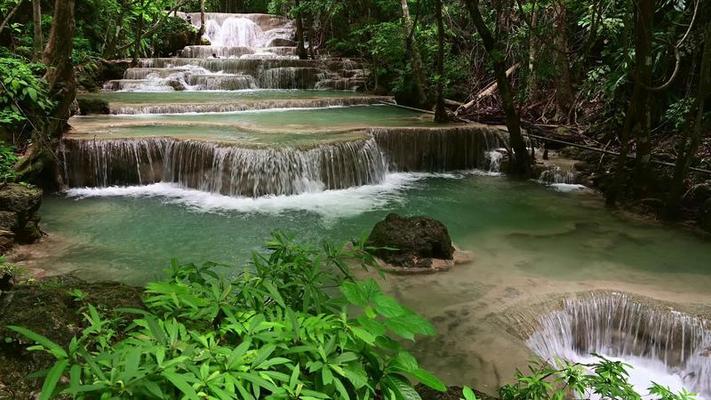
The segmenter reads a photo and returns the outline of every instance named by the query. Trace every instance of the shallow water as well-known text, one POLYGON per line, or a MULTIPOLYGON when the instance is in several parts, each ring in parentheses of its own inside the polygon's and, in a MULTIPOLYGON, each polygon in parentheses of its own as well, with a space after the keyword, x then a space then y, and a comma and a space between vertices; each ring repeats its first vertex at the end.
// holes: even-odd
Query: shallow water
POLYGON ((311 243, 326 239, 340 241, 366 234, 374 223, 390 212, 430 215, 446 223, 457 246, 474 253, 474 262, 443 274, 420 276, 387 276, 381 284, 406 304, 434 321, 440 335, 420 341, 413 349, 426 365, 451 384, 472 384, 489 391, 510 380, 516 368, 521 368, 534 357, 521 338, 500 324, 500 316, 517 307, 525 307, 561 293, 604 288, 630 292, 681 303, 711 304, 711 244, 690 234, 655 225, 621 219, 602 208, 600 200, 590 193, 561 193, 531 182, 514 182, 505 178, 464 174, 390 174, 382 184, 337 191, 310 193, 294 196, 254 198, 235 198, 182 189, 164 183, 142 187, 72 190, 68 196, 47 196, 42 209, 43 226, 49 233, 48 254, 37 260, 38 265, 52 265, 53 271, 75 271, 89 279, 115 279, 136 284, 159 277, 171 258, 197 262, 207 260, 242 266, 252 250, 257 250, 274 228, 290 232, 311 243))
POLYGON ((72 133, 67 137, 118 138, 164 136, 200 138, 222 140, 252 141, 266 144, 283 142, 301 144, 302 142, 327 141, 340 137, 336 131, 350 130, 371 127, 402 127, 433 126, 431 116, 395 107, 382 105, 364 106, 336 107, 313 109, 291 109, 247 111, 224 113, 192 114, 175 114, 111 115, 98 115, 75 117, 71 119, 72 133))

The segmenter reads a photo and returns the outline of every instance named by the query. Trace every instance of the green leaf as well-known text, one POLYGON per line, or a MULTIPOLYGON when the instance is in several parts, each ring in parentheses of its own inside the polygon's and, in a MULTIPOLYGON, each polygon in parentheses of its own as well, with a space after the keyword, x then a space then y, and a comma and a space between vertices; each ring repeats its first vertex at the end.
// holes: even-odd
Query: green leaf
POLYGON ((477 400, 477 398, 475 394, 472 389, 467 386, 464 386, 462 392, 463 390, 463 396, 465 400, 477 400))
POLYGON ((192 387, 185 379, 182 375, 178 374, 171 370, 167 371, 163 371, 162 375, 167 379, 186 396, 189 400, 200 400, 196 392, 192 387))
POLYGON ((352 327, 350 328, 354 335, 365 342, 370 345, 374 344, 376 337, 374 336, 369 332, 359 327, 352 327))
POLYGON ((48 400, 52 398, 55 389, 57 385, 69 362, 67 359, 62 359, 57 362, 49 371, 46 377, 42 387, 40 395, 39 400, 48 400))
POLYGON ((55 358, 60 359, 67 358, 68 356, 66 352, 63 348, 46 337, 36 333, 28 329, 22 327, 16 326, 8 326, 8 328, 22 335, 46 348, 55 358))
POLYGON ((391 318, 400 316, 405 313, 405 309, 392 297, 381 294, 374 297, 374 302, 375 310, 381 315, 387 318, 391 318))
POLYGON ((447 388, 442 381, 440 381, 436 376, 421 368, 409 372, 409 374, 423 384, 431 388, 441 392, 446 392, 447 388))

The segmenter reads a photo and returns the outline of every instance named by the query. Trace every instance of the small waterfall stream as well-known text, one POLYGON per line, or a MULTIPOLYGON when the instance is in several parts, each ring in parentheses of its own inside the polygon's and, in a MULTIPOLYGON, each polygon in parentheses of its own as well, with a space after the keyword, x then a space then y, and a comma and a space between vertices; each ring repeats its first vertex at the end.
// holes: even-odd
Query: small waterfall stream
POLYGON ((631 381, 639 386, 638 391, 645 393, 652 379, 661 384, 680 385, 707 398, 711 398, 711 327, 708 321, 674 310, 667 306, 651 301, 642 300, 620 293, 594 292, 564 300, 561 308, 544 312, 534 323, 533 332, 527 340, 528 346, 543 359, 551 361, 558 359, 585 363, 593 361, 590 355, 596 353, 632 364, 638 371, 631 373, 631 381))

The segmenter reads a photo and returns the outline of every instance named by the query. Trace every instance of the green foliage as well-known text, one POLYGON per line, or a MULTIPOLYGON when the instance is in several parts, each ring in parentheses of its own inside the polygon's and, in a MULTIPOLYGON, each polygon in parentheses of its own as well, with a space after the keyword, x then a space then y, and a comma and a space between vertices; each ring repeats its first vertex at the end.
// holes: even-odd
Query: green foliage
POLYGON ((284 235, 277 234, 266 244, 270 252, 253 255, 253 272, 244 272, 229 280, 216 274, 212 262, 201 265, 173 263, 169 280, 150 283, 145 290, 145 309, 122 310, 126 319, 135 318, 128 325, 106 318, 91 304, 85 307, 86 328, 64 348, 22 327, 10 327, 36 344, 29 349, 47 352, 57 361, 46 373, 41 398, 46 399, 64 396, 79 399, 104 398, 187 399, 374 399, 377 392, 392 400, 419 399, 410 382, 419 381, 437 390, 446 389, 438 379, 420 367, 415 359, 394 338, 414 339, 416 334, 434 334, 432 325, 384 294, 374 281, 353 281, 344 265, 353 256, 365 261, 361 248, 351 251, 337 250, 332 246, 316 249, 296 244, 284 235))
MULTIPOLYGON (((24 276, 26 272, 22 267, 16 265, 9 262, 2 256, 0 256, 0 280, 8 280, 11 282, 16 282, 24 276)), ((2 291, 0 289, 0 294, 2 291)))
MULTIPOLYGON (((532 364, 528 374, 517 371, 515 383, 506 385, 499 389, 499 394, 502 400, 563 400, 569 398, 588 398, 592 395, 603 399, 616 400, 641 400, 642 398, 634 389, 628 380, 629 376, 626 370, 630 366, 618 361, 612 361, 596 354, 599 361, 595 363, 583 365, 575 363, 560 362, 561 368, 552 367, 547 364, 532 364)), ((656 400, 695 400, 695 395, 684 390, 679 393, 674 393, 666 387, 653 383, 649 389, 649 394, 656 400)))
POLYGON ((51 109, 52 103, 48 98, 46 83, 34 74, 42 69, 41 65, 28 63, 18 58, 2 57, 0 61, 0 126, 8 129, 20 126, 27 121, 30 116, 39 114, 44 115, 51 109))
POLYGON ((0 183, 12 181, 15 179, 15 166, 19 159, 15 152, 13 147, 5 144, 0 140, 0 183))

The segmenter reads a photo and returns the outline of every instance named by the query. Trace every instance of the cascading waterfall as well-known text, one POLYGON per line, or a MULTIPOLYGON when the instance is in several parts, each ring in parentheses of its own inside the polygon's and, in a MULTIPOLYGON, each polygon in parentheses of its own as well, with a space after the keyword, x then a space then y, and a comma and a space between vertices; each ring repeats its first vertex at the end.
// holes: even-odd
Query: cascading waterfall
POLYGON ((84 140, 68 139, 63 142, 63 152, 67 182, 71 187, 92 186, 104 187, 118 185, 143 185, 161 181, 177 183, 184 187, 233 196, 253 196, 292 194, 328 189, 337 189, 379 182, 387 171, 385 159, 373 139, 320 145, 309 149, 281 148, 245 148, 201 141, 166 138, 149 138, 128 140, 84 140))
MULTIPOLYGON (((210 41, 210 45, 189 45, 182 49, 176 58, 140 59, 139 68, 128 68, 123 79, 106 82, 104 90, 124 91, 220 90, 237 90, 263 88, 278 89, 322 89, 355 90, 364 88, 369 72, 353 61, 340 59, 300 60, 296 55, 295 33, 292 21, 282 17, 266 14, 242 14, 206 13, 204 40, 210 41), (215 73, 214 78, 200 78, 195 75, 206 75, 215 73), (216 82, 207 83, 208 79, 216 82)), ((200 28, 200 13, 176 13, 200 28)))
POLYGON ((467 127, 431 128, 375 128, 371 130, 379 145, 387 156, 392 169, 405 172, 414 171, 439 172, 474 169, 487 169, 489 165, 486 155, 490 150, 500 148, 506 144, 506 139, 495 129, 482 126, 467 127))
POLYGON ((159 182, 173 182, 185 187, 233 196, 253 196, 296 194, 311 191, 346 188, 382 182, 388 170, 437 172, 486 167, 485 153, 493 148, 500 147, 504 139, 495 130, 481 127, 458 127, 435 129, 380 128, 372 129, 368 138, 361 140, 321 144, 310 148, 277 147, 273 148, 246 148, 228 144, 193 140, 181 140, 167 137, 93 140, 87 139, 64 139, 62 149, 66 182, 71 187, 105 187, 119 185, 144 185, 159 182))
MULTIPOLYGON (((564 300, 561 308, 543 313, 534 323, 533 332, 527 340, 528 346, 537 354, 549 362, 559 359, 577 362, 584 361, 593 353, 622 359, 638 365, 656 365, 658 376, 677 376, 687 389, 697 392, 706 398, 711 398, 711 328, 708 321, 674 310, 667 306, 636 299, 623 293, 594 292, 564 300)), ((646 390, 649 385, 649 376, 641 376, 640 386, 639 390, 646 390)))

